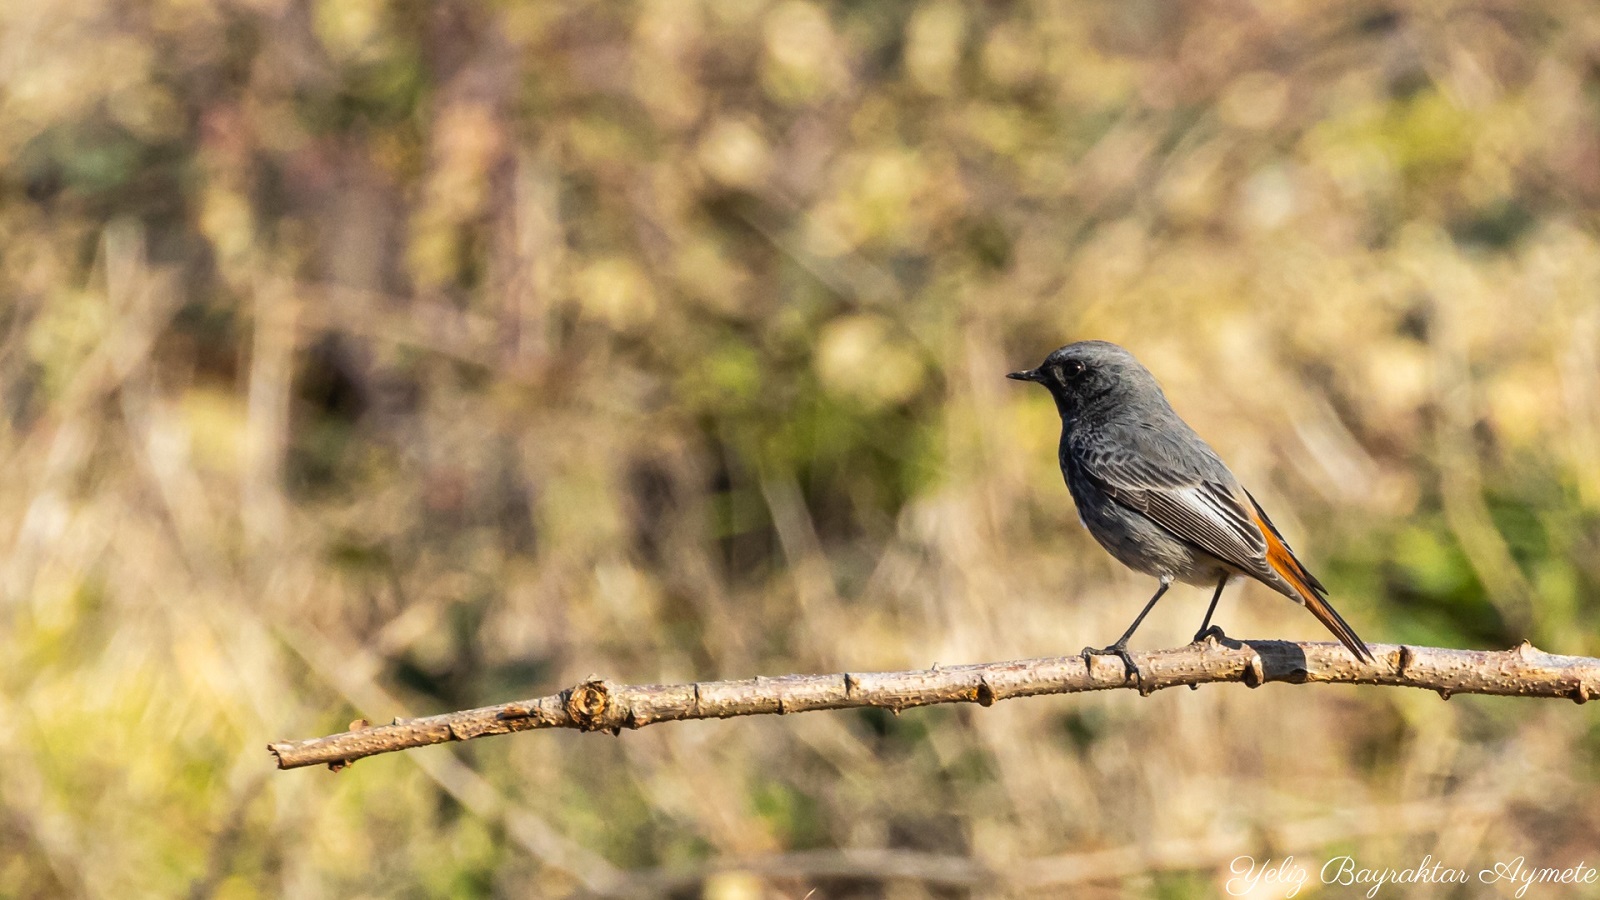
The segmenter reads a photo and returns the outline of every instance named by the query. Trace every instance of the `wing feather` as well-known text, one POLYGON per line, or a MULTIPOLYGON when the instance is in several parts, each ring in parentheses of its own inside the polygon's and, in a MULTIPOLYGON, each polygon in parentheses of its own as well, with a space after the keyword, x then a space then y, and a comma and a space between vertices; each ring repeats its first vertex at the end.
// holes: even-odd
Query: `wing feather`
POLYGON ((1215 478, 1184 472, 1185 467, 1156 465, 1143 455, 1104 452, 1090 455, 1084 462, 1085 471, 1114 501, 1139 512, 1185 542, 1245 572, 1266 574, 1267 539, 1251 513, 1248 497, 1219 461, 1215 478))

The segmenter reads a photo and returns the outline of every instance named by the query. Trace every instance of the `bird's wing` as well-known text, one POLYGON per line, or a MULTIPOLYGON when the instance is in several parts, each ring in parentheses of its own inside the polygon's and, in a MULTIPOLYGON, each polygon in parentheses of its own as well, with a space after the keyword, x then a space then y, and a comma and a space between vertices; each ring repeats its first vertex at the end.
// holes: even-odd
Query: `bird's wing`
POLYGON ((1083 463, 1084 473, 1098 484, 1113 501, 1139 512, 1183 541, 1246 573, 1267 575, 1267 537, 1255 518, 1248 496, 1224 468, 1207 476, 1192 468, 1152 462, 1148 454, 1112 452, 1086 454, 1083 463))

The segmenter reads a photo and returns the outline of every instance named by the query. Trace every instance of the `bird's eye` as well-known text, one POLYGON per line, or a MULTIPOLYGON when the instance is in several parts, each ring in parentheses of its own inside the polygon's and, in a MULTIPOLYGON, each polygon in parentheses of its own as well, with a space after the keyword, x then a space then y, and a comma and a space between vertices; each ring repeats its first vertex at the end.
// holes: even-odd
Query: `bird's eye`
POLYGON ((1087 368, 1084 362, 1080 360, 1068 360, 1062 367, 1058 368, 1058 374, 1064 372, 1066 378, 1071 379, 1076 379, 1080 377, 1085 373, 1087 368))

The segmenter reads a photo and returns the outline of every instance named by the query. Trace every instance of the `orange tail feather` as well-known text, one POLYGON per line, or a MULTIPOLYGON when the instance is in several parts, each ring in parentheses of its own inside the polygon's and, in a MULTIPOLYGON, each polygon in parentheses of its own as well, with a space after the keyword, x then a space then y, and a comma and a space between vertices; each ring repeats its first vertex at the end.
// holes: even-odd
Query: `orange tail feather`
POLYGON ((1325 588, 1300 562, 1252 496, 1250 501, 1255 508, 1255 519, 1267 542, 1267 564, 1299 594, 1305 607, 1361 661, 1372 663, 1373 656, 1364 643, 1351 627, 1327 601, 1325 588))

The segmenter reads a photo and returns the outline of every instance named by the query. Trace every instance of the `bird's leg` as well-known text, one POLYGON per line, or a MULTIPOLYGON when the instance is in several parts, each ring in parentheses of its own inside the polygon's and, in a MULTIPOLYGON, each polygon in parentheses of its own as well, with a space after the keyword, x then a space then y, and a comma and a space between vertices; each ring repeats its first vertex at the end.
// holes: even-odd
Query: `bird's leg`
POLYGON ((1220 626, 1211 626, 1210 622, 1216 608, 1221 595, 1227 584, 1229 575, 1225 573, 1220 578, 1201 626, 1193 638, 1193 642, 1198 643, 1204 640, 1207 636, 1226 637, 1220 626))
MULTIPOLYGON (((1194 636, 1193 643, 1200 643, 1210 636, 1214 636, 1219 639, 1227 637, 1220 626, 1212 626, 1210 622, 1221 595, 1228 582, 1229 575, 1225 572, 1220 578, 1201 626, 1194 636)), ((1199 689, 1199 684, 1193 684, 1188 685, 1192 691, 1199 689)))
POLYGON ((1171 585, 1171 576, 1162 576, 1158 589, 1132 623, 1117 641, 1110 645, 1102 648, 1085 647, 1080 653, 1087 667, 1092 667, 1091 656, 1102 655, 1117 655, 1122 661, 1125 668, 1125 681, 1131 678, 1136 680, 1142 688, 1143 682, 1142 674, 1127 651, 1127 643, 1147 615, 1171 585))

